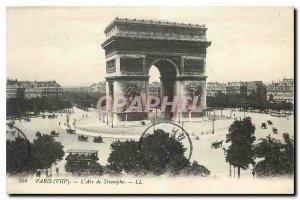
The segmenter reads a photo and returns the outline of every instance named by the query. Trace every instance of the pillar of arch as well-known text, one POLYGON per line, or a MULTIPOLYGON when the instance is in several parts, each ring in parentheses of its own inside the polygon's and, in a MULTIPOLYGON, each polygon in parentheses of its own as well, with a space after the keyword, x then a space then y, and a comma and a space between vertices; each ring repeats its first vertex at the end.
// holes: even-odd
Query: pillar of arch
MULTIPOLYGON (((176 23, 162 21, 127 19, 116 18, 105 29, 106 38, 101 47, 105 50, 106 64, 106 95, 112 97, 111 100, 118 96, 122 96, 139 95, 147 97, 149 90, 149 68, 154 65, 160 71, 162 95, 171 95, 179 97, 189 95, 196 95, 200 97, 199 107, 203 110, 197 112, 183 111, 178 107, 171 117, 171 120, 178 121, 185 118, 198 118, 204 116, 206 105, 206 50, 211 44, 206 38, 206 32, 207 28, 203 25, 176 23)), ((107 102, 106 109, 108 113, 110 121, 139 121, 148 119, 148 112, 122 112, 112 113, 112 103, 107 102)))

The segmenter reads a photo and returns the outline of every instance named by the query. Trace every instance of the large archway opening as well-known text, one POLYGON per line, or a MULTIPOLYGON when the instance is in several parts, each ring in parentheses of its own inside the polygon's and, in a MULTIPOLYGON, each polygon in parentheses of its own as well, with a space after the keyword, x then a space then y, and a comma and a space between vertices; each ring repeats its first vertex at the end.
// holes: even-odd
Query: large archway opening
POLYGON ((156 122, 161 121, 168 121, 172 119, 176 114, 172 111, 172 106, 170 105, 166 106, 166 109, 162 108, 162 102, 164 98, 167 98, 168 103, 169 102, 173 101, 174 97, 176 94, 176 77, 178 73, 177 67, 174 63, 169 60, 165 59, 161 59, 153 62, 148 71, 149 79, 149 91, 148 96, 158 96, 160 100, 160 104, 154 108, 150 112, 149 119, 156 122))

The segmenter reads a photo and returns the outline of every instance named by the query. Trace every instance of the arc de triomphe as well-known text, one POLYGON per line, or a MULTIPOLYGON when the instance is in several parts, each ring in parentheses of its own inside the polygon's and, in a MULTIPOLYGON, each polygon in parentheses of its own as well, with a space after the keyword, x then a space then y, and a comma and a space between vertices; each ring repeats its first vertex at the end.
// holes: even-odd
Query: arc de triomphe
MULTIPOLYGON (((111 101, 118 96, 124 96, 127 98, 137 95, 147 97, 149 93, 149 71, 151 66, 156 66, 160 73, 161 87, 160 99, 167 95, 170 101, 175 96, 179 97, 184 96, 199 96, 199 101, 197 105, 201 111, 193 112, 176 108, 175 112, 165 112, 164 117, 173 120, 188 118, 197 118, 204 115, 206 106, 206 50, 211 44, 206 38, 206 32, 207 28, 203 25, 177 23, 162 21, 127 19, 116 18, 105 29, 106 38, 101 47, 105 50, 106 64, 106 95, 111 97, 111 101)), ((116 121, 131 121, 148 120, 149 111, 140 111, 126 112, 126 108, 120 112, 112 112, 112 102, 111 102, 106 101, 106 110, 110 116, 109 119, 116 121)))

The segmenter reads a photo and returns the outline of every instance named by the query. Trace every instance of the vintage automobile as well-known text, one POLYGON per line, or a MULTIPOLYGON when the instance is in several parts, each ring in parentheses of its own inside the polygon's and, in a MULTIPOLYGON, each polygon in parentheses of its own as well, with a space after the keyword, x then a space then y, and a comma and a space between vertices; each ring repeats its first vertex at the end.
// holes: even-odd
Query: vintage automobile
POLYGON ((274 134, 278 134, 278 129, 274 127, 273 126, 272 130, 274 134))
POLYGON ((268 125, 272 125, 274 123, 270 120, 267 120, 268 125))
POLYGON ((93 142, 96 143, 103 143, 103 140, 101 136, 96 136, 98 137, 94 137, 93 142))
POLYGON ((262 123, 261 126, 262 129, 266 129, 267 128, 266 123, 262 123))
POLYGON ((222 147, 223 140, 219 141, 217 141, 212 143, 211 146, 211 147, 216 149, 222 147))

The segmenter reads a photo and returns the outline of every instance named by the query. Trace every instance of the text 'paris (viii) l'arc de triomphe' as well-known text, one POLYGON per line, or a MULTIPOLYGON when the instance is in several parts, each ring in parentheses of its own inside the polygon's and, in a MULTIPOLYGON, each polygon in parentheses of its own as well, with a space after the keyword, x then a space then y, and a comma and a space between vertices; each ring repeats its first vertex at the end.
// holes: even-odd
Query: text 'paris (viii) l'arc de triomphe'
POLYGON ((106 40, 102 43, 102 47, 105 51, 106 63, 106 95, 110 97, 110 101, 106 101, 106 111, 114 121, 133 121, 148 120, 152 110, 127 111, 128 102, 123 106, 122 110, 113 111, 113 102, 116 97, 123 96, 131 102, 135 96, 141 96, 143 106, 146 106, 146 102, 149 94, 149 71, 152 66, 156 67, 160 73, 160 99, 166 96, 168 101, 172 101, 176 97, 177 99, 184 96, 188 96, 192 98, 199 97, 196 104, 199 109, 193 113, 190 109, 182 109, 177 105, 175 110, 169 109, 161 110, 160 117, 174 121, 186 118, 198 118, 204 116, 206 105, 206 50, 211 44, 206 38, 206 32, 207 28, 203 25, 150 20, 123 19, 116 18, 105 28, 106 40))

